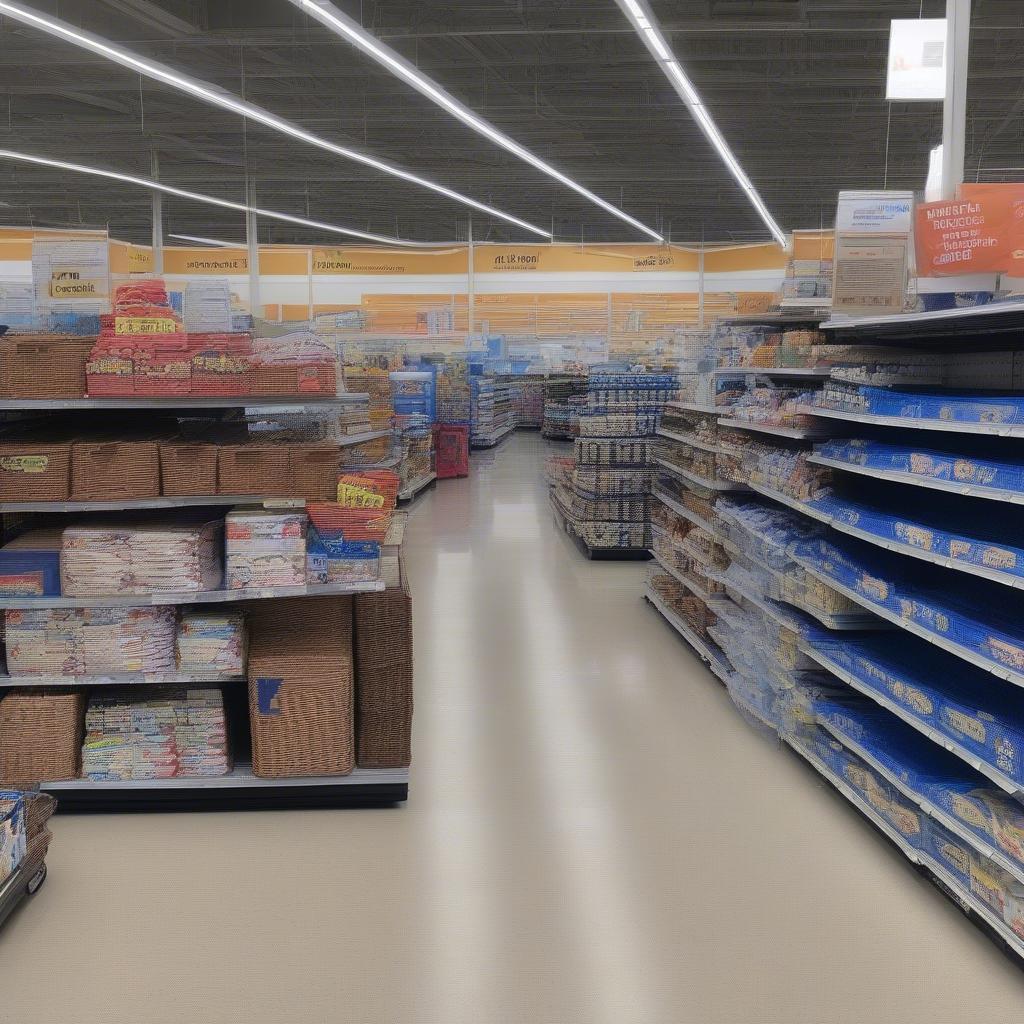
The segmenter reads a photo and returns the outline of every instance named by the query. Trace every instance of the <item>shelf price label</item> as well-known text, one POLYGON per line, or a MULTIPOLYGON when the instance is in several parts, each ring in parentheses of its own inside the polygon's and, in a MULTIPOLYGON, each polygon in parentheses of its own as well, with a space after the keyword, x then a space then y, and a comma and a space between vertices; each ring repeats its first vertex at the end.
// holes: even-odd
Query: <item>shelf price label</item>
POLYGON ((116 335, 145 334, 159 335, 166 334, 174 334, 178 332, 178 326, 174 319, 155 317, 120 317, 115 317, 115 331, 116 335))

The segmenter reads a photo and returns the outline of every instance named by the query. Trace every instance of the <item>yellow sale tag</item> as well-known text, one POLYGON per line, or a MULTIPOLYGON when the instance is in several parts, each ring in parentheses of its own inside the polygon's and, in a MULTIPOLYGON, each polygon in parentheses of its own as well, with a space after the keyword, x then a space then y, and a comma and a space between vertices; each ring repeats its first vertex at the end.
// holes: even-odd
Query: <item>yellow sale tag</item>
POLYGON ((178 326, 174 320, 169 318, 135 317, 115 317, 115 331, 116 335, 139 334, 173 334, 178 332, 178 326))
POLYGON ((106 296, 106 282, 96 279, 81 279, 77 277, 73 279, 50 279, 50 297, 56 299, 95 298, 100 298, 106 296))
POLYGON ((376 494, 366 489, 355 486, 351 484, 339 483, 338 492, 338 501, 342 506, 359 509, 368 508, 372 509, 385 507, 385 499, 383 495, 376 494))
POLYGON ((24 455, 22 456, 12 456, 0 458, 0 468, 10 472, 15 472, 36 474, 45 472, 48 466, 49 458, 43 455, 24 455))

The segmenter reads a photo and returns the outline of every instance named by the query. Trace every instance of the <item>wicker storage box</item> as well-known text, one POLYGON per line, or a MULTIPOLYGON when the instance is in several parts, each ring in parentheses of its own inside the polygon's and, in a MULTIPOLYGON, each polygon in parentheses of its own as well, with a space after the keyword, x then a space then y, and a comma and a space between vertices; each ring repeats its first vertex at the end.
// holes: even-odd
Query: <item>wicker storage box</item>
POLYGON ((72 471, 71 496, 73 500, 101 500, 146 498, 160 496, 160 472, 159 445, 154 441, 116 441, 112 442, 75 442, 72 447, 72 471))
POLYGON ((218 450, 218 493, 234 495, 262 494, 272 496, 290 496, 294 489, 289 449, 286 445, 249 444, 245 445, 223 445, 218 450))
POLYGON ((218 449, 217 445, 185 442, 160 442, 159 447, 161 493, 166 496, 216 495, 217 491, 218 449))
POLYGON ((30 841, 41 833, 56 810, 56 802, 55 798, 45 793, 25 792, 26 824, 27 835, 30 841))
POLYGON ((46 829, 29 839, 25 856, 22 865, 24 872, 24 877, 32 879, 43 865, 52 839, 52 833, 46 829))
POLYGON ((86 393, 86 362, 95 339, 90 337, 63 337, 23 335, 0 339, 0 398, 82 398, 86 393))
POLYGON ((307 395, 311 394, 332 395, 337 393, 337 371, 335 363, 318 363, 298 365, 256 365, 253 372, 253 393, 257 395, 307 395))
POLYGON ((248 669, 253 771, 259 777, 345 775, 355 767, 353 710, 352 598, 341 597, 259 602, 250 609, 250 643, 248 669))
POLYGON ((0 783, 7 785, 34 785, 42 781, 63 780, 78 777, 83 729, 85 698, 82 692, 68 693, 15 690, 9 693, 0 702, 0 783))
POLYGON ((16 441, 0 441, 0 500, 9 501, 39 500, 44 501, 66 501, 70 495, 70 487, 72 447, 70 443, 24 443, 16 441))
POLYGON ((413 666, 412 599, 406 586, 381 592, 355 595, 356 706, 356 739, 357 762, 360 768, 407 767, 411 761, 411 730, 413 710, 413 666))
POLYGON ((295 496, 309 499, 336 500, 341 461, 341 451, 337 445, 293 445, 288 448, 291 467, 292 489, 289 493, 295 496))

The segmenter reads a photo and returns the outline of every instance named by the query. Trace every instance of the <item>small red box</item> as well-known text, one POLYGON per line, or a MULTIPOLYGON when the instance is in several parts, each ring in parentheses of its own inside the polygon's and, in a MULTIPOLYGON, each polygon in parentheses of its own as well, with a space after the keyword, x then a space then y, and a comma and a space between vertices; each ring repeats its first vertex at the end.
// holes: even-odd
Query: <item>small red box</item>
POLYGON ((436 474, 439 480, 469 476, 469 427, 461 425, 436 424, 433 429, 436 464, 436 474))

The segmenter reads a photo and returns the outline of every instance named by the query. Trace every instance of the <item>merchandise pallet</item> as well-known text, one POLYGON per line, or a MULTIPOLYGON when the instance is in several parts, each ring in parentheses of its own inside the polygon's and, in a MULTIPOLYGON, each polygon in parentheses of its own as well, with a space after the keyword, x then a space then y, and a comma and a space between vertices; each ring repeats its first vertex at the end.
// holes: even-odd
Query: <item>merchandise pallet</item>
POLYGON ((652 557, 647 547, 602 547, 590 545, 585 539, 575 521, 561 505, 552 490, 549 499, 556 523, 576 545, 586 559, 598 561, 647 561, 652 557))
POLYGON ((40 790, 57 798, 60 812, 156 811, 189 810, 252 810, 292 808, 382 806, 403 802, 408 796, 409 773, 408 769, 356 769, 350 775, 276 778, 261 778, 254 775, 249 765, 240 763, 227 775, 205 778, 188 777, 149 780, 103 781, 76 779, 43 783, 40 790))

